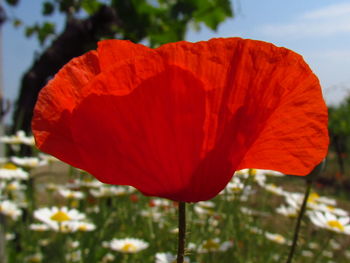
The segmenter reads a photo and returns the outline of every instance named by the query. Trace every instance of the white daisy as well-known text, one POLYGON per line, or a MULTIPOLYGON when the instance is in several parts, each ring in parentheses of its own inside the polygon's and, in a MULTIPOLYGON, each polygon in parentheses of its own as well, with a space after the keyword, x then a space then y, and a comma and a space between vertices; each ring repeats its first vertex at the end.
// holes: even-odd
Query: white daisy
POLYGON ((36 263, 38 263, 42 262, 43 258, 43 255, 40 253, 37 253, 30 255, 25 258, 25 262, 36 263))
POLYGON ((276 212, 287 217, 297 217, 299 210, 292 206, 288 206, 282 205, 277 208, 276 207, 276 212))
POLYGON ((281 196, 285 196, 286 192, 282 187, 278 186, 277 186, 274 184, 266 184, 262 186, 263 188, 269 192, 274 194, 277 195, 281 196))
POLYGON ((324 212, 328 212, 333 214, 337 216, 349 216, 349 214, 346 210, 329 205, 327 205, 322 203, 318 203, 314 202, 316 203, 308 203, 308 208, 311 209, 320 211, 324 212))
POLYGON ((171 207, 172 203, 172 202, 166 199, 160 198, 152 198, 149 202, 149 206, 152 207, 167 208, 171 207))
POLYGON ((0 201, 0 213, 11 218, 11 219, 16 220, 22 215, 22 211, 14 202, 7 200, 3 200, 5 201, 0 201))
POLYGON ((12 181, 8 183, 5 187, 6 191, 11 192, 19 191, 27 189, 26 188, 26 186, 22 184, 21 185, 18 181, 14 180, 16 181, 12 181))
POLYGON ((81 262, 82 258, 82 254, 81 250, 74 250, 76 251, 71 251, 66 254, 65 257, 66 261, 69 262, 81 262))
POLYGON ((84 198, 85 196, 83 192, 79 191, 75 191, 63 188, 60 188, 58 191, 59 194, 63 197, 67 199, 74 199, 79 200, 84 198))
POLYGON ((100 262, 100 263, 104 263, 113 262, 115 260, 115 256, 113 254, 109 253, 105 254, 100 262))
MULTIPOLYGON (((155 258, 155 263, 176 263, 177 261, 177 256, 171 253, 156 253, 155 258)), ((190 261, 188 257, 185 257, 184 259, 184 263, 190 263, 190 261)))
POLYGON ((42 232, 50 230, 49 226, 46 224, 31 224, 29 227, 29 229, 34 231, 41 232, 42 232))
POLYGON ((34 168, 42 166, 47 165, 47 161, 39 159, 40 158, 34 157, 17 157, 15 156, 10 158, 13 163, 19 166, 27 168, 34 168))
POLYGON ((198 248, 198 253, 218 252, 222 252, 226 251, 233 246, 233 242, 231 241, 229 241, 221 242, 219 238, 215 238, 213 239, 209 239, 204 241, 198 248))
POLYGON ((340 217, 328 212, 313 211, 309 211, 308 215, 313 224, 321 228, 327 229, 335 232, 342 233, 349 235, 350 235, 350 217, 348 216, 344 216, 340 217))
POLYGON ((241 181, 239 177, 233 177, 231 181, 229 182, 224 190, 224 191, 226 190, 228 194, 233 194, 241 192, 244 188, 244 184, 241 181))
POLYGON ((39 153, 38 155, 40 159, 48 163, 59 162, 61 161, 55 157, 54 156, 42 153, 39 153))
POLYGON ((108 247, 113 250, 124 253, 136 253, 147 248, 148 248, 149 244, 146 242, 142 240, 133 238, 126 238, 122 239, 114 239, 109 242, 109 246, 108 247))
POLYGON ((140 211, 140 215, 147 218, 151 218, 154 222, 163 223, 164 215, 164 214, 154 209, 149 209, 147 210, 142 210, 140 211))
POLYGON ((80 179, 75 179, 72 184, 67 185, 68 188, 78 188, 82 187, 89 188, 97 188, 106 187, 106 185, 97 180, 93 179, 94 178, 86 177, 88 178, 80 179))
POLYGON ((212 216, 216 215, 216 213, 213 209, 209 208, 204 208, 196 204, 195 206, 194 204, 194 210, 196 214, 200 217, 207 216, 212 216))
POLYGON ((291 242, 289 241, 283 236, 279 234, 267 232, 265 232, 265 237, 270 240, 276 243, 281 244, 290 244, 291 242))
POLYGON ((29 145, 31 146, 35 144, 34 137, 32 136, 26 136, 26 134, 24 131, 20 130, 18 131, 17 131, 15 135, 8 136, 4 136, 0 137, 0 141, 4 143, 11 144, 24 144, 29 145))
POLYGON ((301 250, 301 254, 303 257, 307 257, 311 258, 315 256, 313 252, 309 250, 303 250, 302 252, 301 250))
POLYGON ((82 213, 75 209, 70 209, 69 211, 67 207, 62 207, 60 208, 56 207, 52 207, 50 208, 42 208, 35 211, 34 212, 34 217, 39 220, 46 224, 52 229, 57 231, 62 230, 65 232, 69 231, 69 226, 67 226, 66 222, 71 222, 83 220, 85 219, 85 214, 82 213))
POLYGON ((124 187, 120 186, 105 186, 105 185, 95 190, 96 189, 91 189, 90 191, 91 195, 92 195, 97 198, 107 197, 116 196, 120 196, 125 195, 130 193, 130 192, 129 188, 124 187))
POLYGON ((11 180, 16 180, 16 179, 20 180, 24 180, 28 179, 29 175, 28 173, 23 170, 24 169, 19 168, 13 164, 9 163, 7 163, 0 168, 0 179, 11 180))
POLYGON ((69 232, 75 232, 79 231, 84 232, 88 232, 92 231, 96 229, 96 226, 92 223, 81 221, 73 221, 69 222, 66 222, 66 226, 69 230, 69 232))

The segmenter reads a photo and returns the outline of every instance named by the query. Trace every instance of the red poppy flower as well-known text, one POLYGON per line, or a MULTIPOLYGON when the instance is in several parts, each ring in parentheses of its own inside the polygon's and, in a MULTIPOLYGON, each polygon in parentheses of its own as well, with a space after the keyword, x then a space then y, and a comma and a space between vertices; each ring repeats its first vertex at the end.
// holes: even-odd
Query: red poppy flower
POLYGON ((74 166, 85 170, 97 177, 100 181, 110 184, 132 185, 147 195, 163 197, 178 201, 191 202, 210 199, 223 189, 237 169, 256 168, 276 170, 287 174, 306 175, 324 158, 328 147, 327 114, 318 79, 299 55, 285 48, 280 48, 268 43, 237 38, 228 38, 196 43, 181 42, 164 45, 154 50, 128 41, 110 40, 99 42, 97 51, 92 51, 70 61, 41 91, 34 112, 32 126, 37 145, 43 151, 49 153, 74 166))

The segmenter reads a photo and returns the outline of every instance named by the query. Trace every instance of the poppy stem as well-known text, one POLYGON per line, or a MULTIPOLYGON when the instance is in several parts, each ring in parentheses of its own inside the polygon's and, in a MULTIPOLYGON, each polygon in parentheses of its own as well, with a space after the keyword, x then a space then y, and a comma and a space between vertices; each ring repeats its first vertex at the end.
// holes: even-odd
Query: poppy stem
POLYGON ((295 228, 293 240, 288 258, 286 262, 287 263, 291 263, 292 261, 292 259, 296 249, 298 238, 301 224, 302 218, 306 210, 306 206, 310 192, 312 183, 312 179, 310 178, 306 178, 306 188, 302 205, 300 211, 298 215, 297 222, 295 228))
POLYGON ((184 202, 179 202, 179 206, 178 229, 179 229, 178 236, 178 244, 177 259, 177 263, 183 263, 184 261, 185 246, 186 228, 186 203, 184 202))

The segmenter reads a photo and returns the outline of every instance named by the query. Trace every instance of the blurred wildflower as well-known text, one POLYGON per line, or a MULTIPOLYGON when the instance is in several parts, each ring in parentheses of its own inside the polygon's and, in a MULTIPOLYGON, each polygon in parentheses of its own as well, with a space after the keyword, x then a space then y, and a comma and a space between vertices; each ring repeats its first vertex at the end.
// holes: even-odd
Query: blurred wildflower
POLYGON ((267 184, 263 185, 263 188, 269 192, 276 195, 283 196, 287 193, 286 192, 282 187, 278 186, 277 186, 274 184, 267 184))
POLYGON ((158 210, 153 209, 149 209, 147 210, 142 210, 140 211, 140 215, 147 218, 151 218, 153 222, 161 223, 160 224, 161 227, 163 222, 164 224, 164 213, 159 212, 158 210))
POLYGON ((327 212, 314 211, 310 211, 309 210, 308 215, 312 223, 317 226, 321 228, 327 229, 335 232, 350 235, 350 217, 348 216, 337 216, 331 213, 327 212))
POLYGON ((14 233, 6 233, 5 236, 6 241, 10 241, 15 240, 16 236, 16 234, 14 233))
POLYGON ((21 130, 18 130, 15 135, 9 136, 2 136, 0 139, 0 140, 2 143, 11 144, 23 144, 27 145, 32 146, 35 144, 33 136, 27 136, 25 132, 21 130))
POLYGON ((104 255, 100 262, 100 263, 104 263, 113 262, 115 261, 115 256, 113 254, 109 253, 108 253, 104 255))
POLYGON ((66 254, 65 257, 66 261, 69 262, 81 262, 82 258, 82 254, 81 250, 74 250, 76 251, 71 251, 66 254))
MULTIPOLYGON (((155 263, 176 263, 176 259, 177 259, 176 255, 175 255, 171 253, 156 253, 155 258, 155 263)), ((185 257, 184 259, 184 263, 190 263, 190 261, 188 257, 185 257)))
POLYGON ((0 179, 11 180, 16 180, 16 179, 20 180, 24 180, 28 179, 29 175, 28 173, 23 170, 24 169, 19 168, 13 164, 9 163, 4 164, 6 165, 1 166, 0 171, 0 179))
POLYGON ((0 213, 11 218, 11 219, 16 220, 22 215, 22 210, 20 209, 19 208, 17 204, 13 202, 8 200, 3 200, 5 201, 0 201, 0 213))
POLYGON ((67 226, 70 230, 70 232, 74 232, 79 231, 84 232, 88 232, 92 231, 96 229, 96 226, 93 224, 88 222, 80 221, 73 221, 71 222, 67 222, 67 226))
POLYGON ((84 198, 85 196, 83 192, 79 191, 75 191, 63 188, 58 189, 58 191, 59 195, 66 199, 73 199, 80 200, 84 198))
POLYGON ((27 256, 25 259, 25 262, 32 263, 38 263, 42 262, 43 258, 43 257, 42 253, 35 253, 35 254, 27 256))
POLYGON ((297 217, 299 211, 300 210, 292 206, 288 206, 282 205, 277 208, 276 207, 276 212, 287 217, 297 217))
POLYGON ((34 211, 34 217, 39 220, 48 225, 52 230, 66 232, 72 232, 74 229, 70 223, 74 224, 74 222, 85 220, 86 216, 82 213, 75 209, 70 209, 70 210, 66 207, 60 207, 62 208, 54 207, 49 208, 42 208, 34 211))
MULTIPOLYGON (((322 250, 322 255, 325 257, 330 258, 334 258, 334 255, 332 251, 324 250, 323 252, 322 250)), ((329 263, 329 262, 330 261, 326 262, 329 263)), ((332 261, 331 263, 333 263, 332 261)), ((336 263, 335 261, 334 263, 336 263)))
POLYGON ((15 180, 14 181, 8 182, 5 188, 6 191, 11 192, 19 191, 24 190, 27 188, 26 185, 20 183, 19 181, 15 180))
POLYGON ((206 240, 198 247, 197 252, 199 253, 218 252, 224 252, 226 251, 233 246, 233 242, 231 241, 229 241, 221 242, 219 238, 215 238, 213 239, 208 239, 206 240))
POLYGON ((109 242, 108 247, 113 250, 124 253, 136 253, 148 248, 149 244, 146 242, 140 239, 130 238, 126 238, 122 239, 114 239, 109 242))
POLYGON ((329 242, 330 247, 334 250, 340 250, 342 248, 341 244, 336 241, 337 240, 331 239, 329 242))
POLYGON ((313 258, 315 256, 313 252, 309 250, 303 250, 302 249, 301 254, 303 257, 313 258))
POLYGON ((61 162, 60 161, 60 160, 55 157, 54 156, 42 153, 39 153, 38 155, 41 160, 47 163, 61 162))
POLYGON ((45 224, 31 224, 30 226, 29 224, 29 229, 35 231, 42 232, 50 230, 50 229, 49 225, 45 224))
POLYGON ((244 184, 241 181, 239 177, 233 177, 232 179, 227 185, 224 190, 224 191, 226 190, 228 194, 233 194, 241 192, 244 188, 244 184))
POLYGON ((172 205, 172 204, 169 200, 160 198, 152 198, 149 202, 149 206, 152 207, 156 207, 164 209, 167 209, 171 207, 172 205))
POLYGON ((30 169, 38 167, 47 165, 47 161, 39 159, 40 158, 34 157, 18 157, 15 156, 10 158, 10 160, 15 164, 22 167, 30 169))
POLYGON ((121 196, 126 195, 130 193, 130 188, 129 188, 122 186, 110 186, 104 185, 102 186, 95 190, 96 189, 90 189, 90 194, 95 197, 98 198, 108 197, 115 196, 121 196))
POLYGON ((267 239, 279 244, 289 244, 287 245, 291 244, 291 242, 285 238, 285 237, 279 234, 267 232, 265 232, 265 236, 267 239))

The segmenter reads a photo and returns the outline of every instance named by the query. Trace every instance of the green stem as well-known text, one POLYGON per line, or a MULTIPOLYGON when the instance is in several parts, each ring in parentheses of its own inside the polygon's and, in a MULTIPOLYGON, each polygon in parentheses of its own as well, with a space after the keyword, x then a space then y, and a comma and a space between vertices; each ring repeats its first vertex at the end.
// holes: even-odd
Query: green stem
POLYGON ((184 261, 185 246, 186 226, 186 209, 185 202, 179 202, 179 208, 178 227, 179 231, 178 238, 178 244, 177 259, 177 263, 183 263, 184 261))
POLYGON ((306 210, 306 206, 308 198, 310 193, 312 182, 312 180, 307 178, 306 179, 306 188, 304 198, 300 211, 298 215, 297 222, 295 228, 293 240, 288 258, 286 262, 287 263, 291 263, 292 261, 293 255, 294 255, 297 244, 302 218, 306 210))

